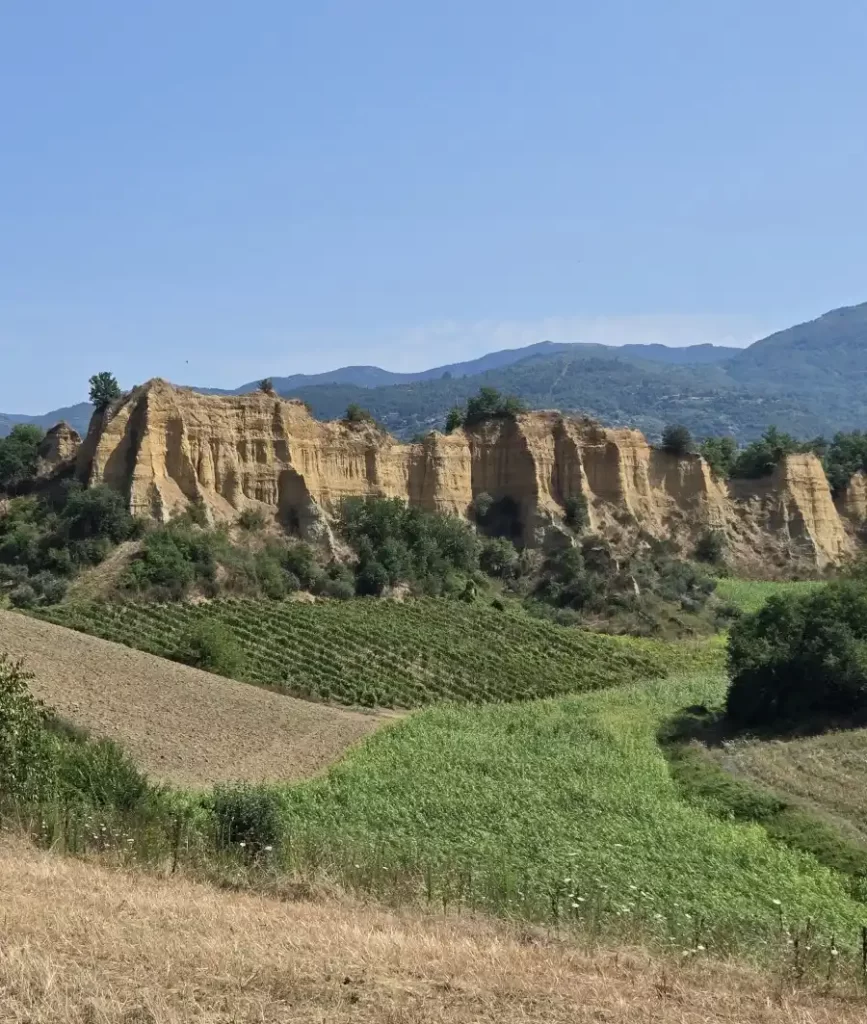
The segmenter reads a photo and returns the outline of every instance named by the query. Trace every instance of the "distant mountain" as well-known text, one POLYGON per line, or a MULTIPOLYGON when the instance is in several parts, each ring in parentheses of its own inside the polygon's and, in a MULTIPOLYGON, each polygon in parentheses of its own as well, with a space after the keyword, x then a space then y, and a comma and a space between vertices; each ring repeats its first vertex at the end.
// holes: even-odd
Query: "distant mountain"
MULTIPOLYGON (((464 402, 482 384, 519 395, 532 407, 586 412, 610 424, 632 424, 656 438, 666 423, 681 421, 697 435, 727 433, 747 442, 772 424, 803 438, 854 428, 867 429, 867 307, 866 303, 831 311, 818 319, 781 331, 742 350, 703 344, 678 349, 660 345, 611 346, 549 342, 497 352, 466 362, 443 365, 416 373, 398 374, 375 367, 345 367, 322 374, 272 378, 275 388, 283 395, 303 398, 321 418, 338 418, 352 401, 366 407, 391 430, 404 437, 442 425, 449 407, 464 402)), ((34 422, 46 427, 63 418, 82 433, 86 430, 91 409, 86 403, 36 417, 0 415, 0 437, 16 422, 34 422)), ((255 389, 256 381, 229 392, 199 388, 210 393, 239 394, 255 389)))
POLYGON ((405 437, 441 426, 450 407, 463 402, 483 385, 520 396, 533 408, 550 408, 587 413, 608 424, 634 426, 657 438, 667 422, 684 422, 696 435, 731 434, 744 441, 757 437, 772 423, 799 436, 810 437, 830 428, 827 413, 812 409, 797 397, 785 395, 771 396, 738 384, 727 375, 726 365, 676 366, 588 351, 575 346, 571 351, 533 357, 507 367, 466 378, 441 379, 372 389, 348 385, 323 385, 294 389, 284 394, 306 400, 318 417, 328 419, 340 416, 351 401, 365 407, 395 434, 405 437))
MULTIPOLYGON (((677 348, 657 344, 616 347, 543 341, 523 348, 500 350, 469 361, 444 365, 413 373, 397 373, 370 366, 349 366, 314 375, 297 374, 287 377, 273 377, 272 382, 279 393, 287 395, 308 387, 326 385, 349 385, 366 389, 436 380, 448 375, 455 377, 473 376, 512 365, 532 357, 575 351, 593 352, 598 354, 617 353, 652 362, 703 365, 726 361, 742 350, 706 344, 677 348)), ((16 423, 33 423, 45 429, 64 419, 83 435, 87 429, 92 411, 88 403, 81 404, 36 416, 0 414, 0 436, 5 436, 16 423)), ((205 387, 194 388, 204 394, 245 394, 259 387, 258 379, 231 390, 205 387)))
POLYGON ((816 319, 781 331, 759 341, 738 353, 729 365, 729 373, 736 381, 810 393, 824 392, 858 398, 863 403, 867 397, 863 391, 867 382, 867 303, 836 309, 816 319))
MULTIPOLYGON (((558 343, 545 341, 520 348, 500 350, 469 361, 443 365, 413 373, 397 373, 370 366, 349 366, 319 374, 308 375, 298 374, 288 377, 272 377, 274 388, 283 393, 306 387, 330 384, 346 384, 364 388, 372 388, 439 379, 447 374, 453 377, 473 376, 512 365, 535 356, 550 355, 581 349, 598 353, 621 353, 643 360, 681 365, 704 365, 726 361, 743 350, 706 344, 676 348, 658 344, 641 345, 635 344, 620 347, 574 343, 558 343)), ((258 388, 259 381, 254 381, 228 393, 242 394, 258 388)))
POLYGON ((93 408, 89 403, 83 402, 73 406, 57 409, 41 415, 34 415, 0 414, 0 437, 7 435, 16 424, 23 423, 33 424, 46 430, 61 421, 65 421, 83 436, 87 431, 93 408))

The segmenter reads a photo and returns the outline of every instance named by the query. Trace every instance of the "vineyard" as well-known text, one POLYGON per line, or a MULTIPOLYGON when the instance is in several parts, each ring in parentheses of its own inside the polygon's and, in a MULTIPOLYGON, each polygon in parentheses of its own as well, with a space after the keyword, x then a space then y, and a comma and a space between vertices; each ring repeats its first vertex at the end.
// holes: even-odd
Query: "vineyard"
POLYGON ((243 655, 237 678, 302 697, 354 705, 411 708, 435 702, 498 702, 554 696, 664 676, 665 662, 655 651, 614 638, 565 628, 515 612, 433 598, 405 602, 358 600, 312 604, 228 599, 199 605, 154 603, 58 605, 39 611, 49 621, 164 657, 175 658, 187 635, 204 623, 216 623, 233 636, 243 655))

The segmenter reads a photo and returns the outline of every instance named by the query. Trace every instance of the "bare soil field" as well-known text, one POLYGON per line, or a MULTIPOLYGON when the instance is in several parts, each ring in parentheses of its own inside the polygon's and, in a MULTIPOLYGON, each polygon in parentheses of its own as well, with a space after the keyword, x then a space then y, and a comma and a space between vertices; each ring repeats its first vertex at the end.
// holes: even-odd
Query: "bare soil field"
POLYGON ((341 756, 345 750, 388 720, 388 716, 363 713, 303 701, 201 671, 12 612, 0 611, 0 651, 22 660, 35 677, 32 687, 37 696, 64 717, 98 735, 117 740, 153 778, 181 785, 198 786, 233 780, 297 779, 313 775, 341 756))
POLYGON ((865 1019, 865 996, 838 989, 821 995, 749 969, 707 960, 664 961, 632 949, 583 951, 565 940, 476 919, 389 912, 333 896, 294 901, 216 890, 177 876, 166 878, 125 872, 33 850, 12 837, 0 842, 0 886, 4 910, 3 942, 0 946, 0 1020, 48 1024, 233 1024, 240 1022, 398 1024, 602 1024, 854 1024, 865 1019))

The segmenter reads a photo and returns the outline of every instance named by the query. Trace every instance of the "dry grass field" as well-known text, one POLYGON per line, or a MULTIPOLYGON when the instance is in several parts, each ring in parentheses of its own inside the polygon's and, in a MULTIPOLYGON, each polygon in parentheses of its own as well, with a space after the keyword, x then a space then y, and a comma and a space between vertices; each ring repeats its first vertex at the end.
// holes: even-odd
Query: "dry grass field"
POLYGON ((861 841, 867 843, 867 729, 853 729, 804 738, 783 740, 738 742, 713 753, 727 769, 831 816, 856 832, 861 841))
POLYGON ((0 888, 3 898, 3 939, 0 945, 0 1020, 45 1024, 260 1024, 372 1022, 387 1024, 591 1024, 855 1024, 867 1015, 865 995, 840 991, 820 994, 744 968, 710 961, 666 962, 636 950, 582 952, 563 940, 479 920, 397 914, 330 896, 292 901, 215 890, 183 879, 124 872, 36 851, 13 839, 0 841, 0 888))
POLYGON ((153 778, 192 787, 230 780, 298 779, 318 773, 387 719, 381 716, 309 703, 201 671, 15 613, 0 611, 0 651, 22 659, 34 675, 33 692, 58 712, 96 735, 117 740, 153 778))

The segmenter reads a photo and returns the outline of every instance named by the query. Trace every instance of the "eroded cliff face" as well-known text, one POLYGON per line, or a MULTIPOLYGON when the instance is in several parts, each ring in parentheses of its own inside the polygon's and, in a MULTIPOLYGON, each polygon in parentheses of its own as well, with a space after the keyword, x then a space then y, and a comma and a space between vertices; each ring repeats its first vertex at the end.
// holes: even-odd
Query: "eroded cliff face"
POLYGON ((640 432, 603 428, 592 421, 543 411, 446 435, 433 433, 417 444, 402 444, 371 425, 319 422, 300 403, 263 392, 241 396, 206 396, 156 380, 137 389, 106 413, 95 416, 87 437, 77 452, 76 473, 85 484, 105 483, 127 494, 132 512, 163 520, 192 501, 202 502, 214 520, 234 519, 244 507, 262 508, 284 527, 313 538, 327 535, 329 520, 344 497, 370 495, 399 497, 418 507, 467 515, 479 494, 509 501, 517 532, 526 544, 541 545, 557 538, 567 499, 581 494, 587 499, 591 528, 617 543, 632 540, 642 531, 656 538, 672 537, 688 548, 709 527, 724 532, 734 557, 755 571, 778 572, 788 567, 822 568, 848 556, 855 544, 833 502, 820 462, 812 455, 791 456, 770 479, 727 485, 716 480, 700 456, 677 458, 650 447, 640 432))
POLYGON ((38 449, 38 464, 37 475, 43 479, 62 471, 75 459, 82 442, 79 433, 65 422, 61 422, 47 431, 38 449))

